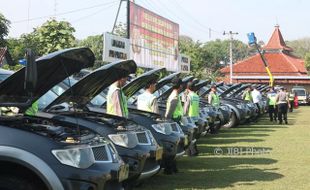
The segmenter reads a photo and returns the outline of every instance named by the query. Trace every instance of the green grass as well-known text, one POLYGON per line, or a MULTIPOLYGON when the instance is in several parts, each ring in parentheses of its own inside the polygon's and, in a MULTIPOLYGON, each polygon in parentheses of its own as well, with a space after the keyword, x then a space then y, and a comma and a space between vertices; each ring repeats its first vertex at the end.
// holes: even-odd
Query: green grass
POLYGON ((200 154, 198 157, 183 157, 178 162, 179 173, 175 175, 165 175, 161 173, 146 181, 141 187, 137 188, 142 190, 151 189, 167 190, 178 189, 255 189, 310 189, 310 150, 309 146, 310 142, 310 107, 302 107, 289 114, 289 125, 277 125, 269 121, 267 117, 263 117, 256 123, 249 125, 244 125, 231 129, 221 129, 220 133, 216 135, 209 135, 198 140, 200 154), (217 155, 213 152, 217 149, 220 154, 220 148, 223 152, 222 155, 217 155), (237 151, 234 153, 228 152, 232 149, 237 151))

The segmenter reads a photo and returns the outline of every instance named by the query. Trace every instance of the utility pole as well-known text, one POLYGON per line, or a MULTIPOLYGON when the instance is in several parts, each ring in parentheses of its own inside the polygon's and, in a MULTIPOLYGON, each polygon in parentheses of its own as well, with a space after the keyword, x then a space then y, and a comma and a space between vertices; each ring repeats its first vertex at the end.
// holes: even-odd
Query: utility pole
POLYGON ((233 65, 232 67, 233 63, 233 60, 232 49, 233 35, 238 35, 238 32, 231 32, 233 31, 226 32, 224 31, 223 35, 230 35, 230 84, 232 84, 233 70, 233 65))

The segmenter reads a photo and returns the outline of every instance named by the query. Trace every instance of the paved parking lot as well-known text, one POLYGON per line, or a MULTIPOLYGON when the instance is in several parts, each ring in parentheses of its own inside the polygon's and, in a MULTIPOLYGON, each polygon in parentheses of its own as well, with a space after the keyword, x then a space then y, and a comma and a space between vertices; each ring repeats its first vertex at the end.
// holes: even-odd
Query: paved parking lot
POLYGON ((310 189, 310 182, 309 178, 310 170, 310 151, 309 147, 310 141, 310 134, 309 119, 310 107, 302 107, 292 113, 289 114, 289 125, 278 125, 269 121, 267 117, 260 118, 259 122, 240 126, 238 128, 221 130, 219 134, 215 135, 210 135, 199 140, 199 149, 201 153, 199 157, 183 157, 179 163, 180 174, 169 176, 162 174, 156 176, 150 179, 138 189, 204 189, 310 189))

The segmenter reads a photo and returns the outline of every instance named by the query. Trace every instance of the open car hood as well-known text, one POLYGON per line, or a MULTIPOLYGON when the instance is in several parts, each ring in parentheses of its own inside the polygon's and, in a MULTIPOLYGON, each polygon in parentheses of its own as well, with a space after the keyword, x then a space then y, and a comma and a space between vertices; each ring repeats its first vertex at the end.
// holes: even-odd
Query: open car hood
MULTIPOLYGON (((211 89, 211 86, 207 87, 204 87, 200 88, 199 92, 198 90, 198 95, 200 96, 204 96, 210 93, 211 89)), ((223 86, 224 84, 224 82, 220 82, 215 84, 216 87, 223 86)))
POLYGON ((103 66, 97 69, 84 77, 70 88, 68 89, 54 100, 54 101, 45 108, 46 110, 52 107, 52 106, 60 104, 64 102, 71 102, 76 103, 80 107, 85 107, 94 97, 100 93, 106 88, 108 87, 118 79, 123 72, 131 73, 135 72, 137 67, 135 62, 132 60, 126 60, 124 61, 120 61, 111 63, 103 66))
POLYGON ((159 81, 158 82, 156 85, 156 90, 154 91, 156 91, 161 88, 165 85, 171 82, 172 80, 173 79, 179 77, 181 73, 179 71, 178 73, 174 73, 167 76, 163 78, 159 81))
POLYGON ((145 73, 131 81, 123 87, 123 91, 127 97, 131 97, 132 96, 141 89, 145 87, 150 81, 157 80, 159 79, 165 70, 165 68, 160 68, 162 69, 155 69, 145 73))
MULTIPOLYGON (((183 84, 186 84, 190 81, 194 79, 194 77, 192 76, 188 76, 182 79, 182 85, 181 83, 182 87, 182 90, 181 88, 180 93, 184 91, 186 88, 187 87, 183 84)), ((170 88, 159 96, 158 99, 162 99, 163 100, 168 99, 169 96, 173 90, 173 89, 172 85, 170 88)))
POLYGON ((245 84, 243 85, 235 91, 233 93, 229 94, 230 95, 226 97, 236 97, 237 96, 243 91, 250 86, 252 85, 249 84, 245 84))
POLYGON ((219 95, 221 97, 226 97, 229 93, 238 88, 242 86, 242 85, 240 82, 239 84, 235 84, 229 87, 229 88, 219 95))
POLYGON ((198 92, 202 87, 203 87, 209 84, 210 84, 211 80, 200 80, 196 85, 195 83, 195 87, 198 92))
POLYGON ((67 49, 55 52, 39 58, 36 60, 37 66, 37 84, 33 90, 31 100, 27 91, 24 87, 25 75, 25 67, 16 72, 9 77, 5 80, 0 83, 0 103, 15 104, 20 104, 28 102, 30 105, 34 102, 54 86, 68 77, 74 73, 79 72, 81 69, 93 66, 95 58, 93 52, 88 48, 74 48, 70 49, 67 49))

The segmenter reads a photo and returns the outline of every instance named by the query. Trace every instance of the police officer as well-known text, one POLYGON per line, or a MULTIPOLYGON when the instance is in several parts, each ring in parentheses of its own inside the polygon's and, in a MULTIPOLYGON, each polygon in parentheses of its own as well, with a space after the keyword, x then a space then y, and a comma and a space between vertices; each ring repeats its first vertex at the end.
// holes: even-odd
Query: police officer
POLYGON ((251 93, 252 89, 250 85, 249 87, 247 87, 242 96, 242 99, 247 100, 245 101, 253 102, 253 99, 251 93))
MULTIPOLYGON (((178 122, 180 121, 183 115, 183 109, 181 101, 179 94, 182 87, 182 83, 181 79, 177 78, 175 78, 172 80, 173 90, 168 98, 166 108, 165 116, 167 119, 171 119, 178 122)), ((164 173, 167 174, 171 174, 174 172, 178 172, 177 165, 176 167, 176 162, 175 158, 169 158, 171 159, 166 159, 164 165, 165 168, 164 173)))
POLYGON ((144 111, 156 113, 158 114, 159 112, 157 100, 156 96, 154 95, 153 94, 156 88, 156 84, 157 82, 156 80, 152 80, 147 84, 145 88, 145 92, 139 95, 137 99, 137 108, 144 111))
POLYGON ((184 108, 184 115, 191 117, 198 117, 199 115, 199 103, 200 99, 198 95, 195 92, 195 83, 193 82, 189 82, 187 86, 187 95, 185 99, 184 108))
POLYGON ((171 119, 175 121, 180 121, 182 116, 183 116, 183 109, 181 101, 179 95, 181 88, 182 83, 181 79, 177 78, 174 78, 172 81, 173 86, 173 90, 168 98, 166 108, 165 116, 167 119, 171 119))
POLYGON ((288 106, 290 106, 288 96, 286 92, 285 92, 283 87, 282 86, 276 96, 276 100, 278 107, 278 118, 279 124, 282 124, 284 119, 286 125, 287 123, 288 125, 287 116, 288 106))
POLYGON ((268 111, 270 119, 270 121, 277 121, 277 116, 276 101, 276 94, 273 88, 270 88, 270 90, 267 94, 268 107, 268 111))
MULTIPOLYGON (((198 81, 196 82, 192 81, 187 84, 187 90, 186 88, 187 94, 185 98, 184 109, 184 115, 191 117, 198 117, 199 115, 199 103, 200 99, 198 95, 195 93, 196 89, 195 90, 195 85, 198 81)), ((190 146, 186 151, 189 156, 196 156, 199 154, 196 142, 195 144, 191 145, 190 146)))
POLYGON ((122 73, 122 74, 119 79, 112 84, 109 88, 107 96, 107 113, 109 114, 116 115, 122 117, 128 117, 127 98, 123 92, 121 88, 125 85, 128 77, 128 73, 122 73))
POLYGON ((215 85, 212 85, 211 88, 211 92, 209 94, 208 99, 208 103, 213 106, 218 107, 220 104, 220 98, 216 92, 216 90, 217 90, 215 85))

